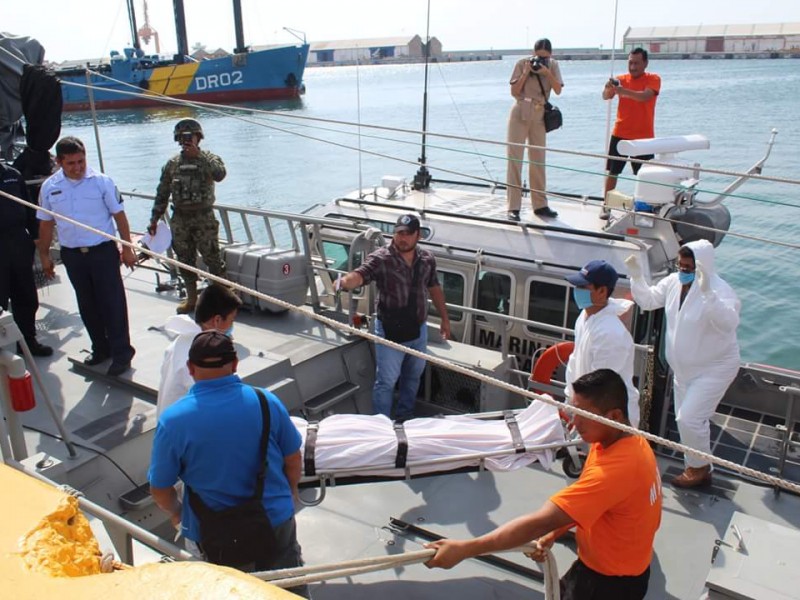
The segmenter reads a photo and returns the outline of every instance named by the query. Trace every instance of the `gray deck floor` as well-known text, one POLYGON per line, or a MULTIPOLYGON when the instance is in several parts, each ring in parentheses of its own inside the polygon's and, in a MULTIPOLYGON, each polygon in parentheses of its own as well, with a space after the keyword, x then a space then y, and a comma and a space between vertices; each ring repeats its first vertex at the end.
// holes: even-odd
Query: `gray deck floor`
MULTIPOLYGON (((419 479, 330 488, 321 506, 301 509, 298 515, 299 535, 307 562, 313 564, 419 549, 421 540, 413 536, 399 536, 387 529, 391 516, 416 525, 441 536, 479 535, 514 517, 539 507, 554 491, 569 483, 556 463, 549 472, 537 466, 510 473, 457 474, 419 479)), ((89 347, 63 267, 56 268, 60 279, 43 290, 39 317, 40 341, 56 347, 54 357, 36 360, 45 382, 67 427, 82 442, 99 450, 114 447, 124 440, 148 438, 155 425, 154 395, 162 353, 169 339, 158 329, 173 313, 178 300, 172 293, 156 294, 154 273, 140 269, 126 276, 132 337, 137 352, 130 375, 139 387, 119 386, 119 382, 73 369, 66 356, 80 361, 89 347)), ((772 489, 718 477, 716 486, 702 491, 679 491, 665 485, 663 522, 658 534, 648 599, 697 599, 702 592, 715 539, 723 537, 734 510, 795 528, 800 527, 800 499, 789 494, 774 495, 772 489)), ((430 570, 420 565, 315 586, 315 599, 336 598, 543 598, 540 584, 499 568, 470 561, 450 571, 430 570)), ((318 344, 343 344, 343 339, 300 315, 265 316, 243 313, 235 328, 236 343, 248 352, 244 360, 262 360, 259 354, 278 353, 296 358, 318 350, 318 344)), ((25 434, 29 449, 63 457, 63 447, 55 440, 29 429, 25 434)), ((40 401, 39 406, 21 417, 25 425, 56 433, 49 415, 40 401)), ((136 481, 145 481, 148 449, 145 442, 139 460, 122 464, 136 481)), ((562 574, 576 556, 571 546, 558 543, 555 552, 562 574)), ((679 469, 679 463, 672 458, 660 457, 662 474, 679 469)), ((536 566, 523 557, 508 557, 526 567, 536 566)), ((94 456, 81 450, 76 463, 94 456)))

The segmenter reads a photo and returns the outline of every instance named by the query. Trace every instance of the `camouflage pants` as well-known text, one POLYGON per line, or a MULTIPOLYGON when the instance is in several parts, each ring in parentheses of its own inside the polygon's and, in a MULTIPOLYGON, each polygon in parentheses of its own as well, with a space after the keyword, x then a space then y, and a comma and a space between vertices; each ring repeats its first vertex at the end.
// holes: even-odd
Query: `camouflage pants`
MULTIPOLYGON (((195 267, 198 250, 209 271, 214 275, 225 276, 225 266, 221 256, 218 239, 219 224, 212 212, 206 212, 182 214, 176 211, 172 217, 172 247, 178 261, 195 267)), ((181 274, 188 286, 195 285, 199 276, 191 272, 181 269, 181 274)))

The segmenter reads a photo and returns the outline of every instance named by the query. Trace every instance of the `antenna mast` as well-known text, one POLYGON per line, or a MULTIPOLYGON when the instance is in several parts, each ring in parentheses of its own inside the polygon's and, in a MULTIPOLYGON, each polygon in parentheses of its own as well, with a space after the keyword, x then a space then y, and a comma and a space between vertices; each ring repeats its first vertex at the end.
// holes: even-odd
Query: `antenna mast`
POLYGON ((427 23, 426 27, 425 56, 424 86, 423 105, 422 142, 421 155, 419 159, 420 167, 415 175, 413 183, 413 189, 418 190, 426 189, 430 186, 431 176, 426 166, 426 145, 427 111, 428 77, 430 49, 430 0, 428 0, 427 7, 427 23))

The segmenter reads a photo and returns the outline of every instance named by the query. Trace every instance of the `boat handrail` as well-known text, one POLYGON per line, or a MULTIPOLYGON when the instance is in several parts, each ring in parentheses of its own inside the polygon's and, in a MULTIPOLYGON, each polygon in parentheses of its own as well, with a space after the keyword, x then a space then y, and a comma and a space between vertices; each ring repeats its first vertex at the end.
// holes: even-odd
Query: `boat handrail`
MULTIPOLYGON (((365 229, 366 227, 355 221, 339 218, 335 219, 310 216, 310 215, 263 209, 215 203, 212 207, 221 213, 238 214, 244 219, 248 216, 260 217, 264 219, 274 219, 281 220, 291 223, 300 223, 310 225, 334 226, 346 224, 355 229, 365 229)), ((135 198, 149 200, 155 200, 155 195, 136 192, 119 191, 123 197, 135 198)), ((226 230, 225 235, 229 243, 235 243, 232 230, 226 230)), ((253 237, 248 237, 247 242, 254 242, 253 237)), ((244 233, 250 234, 248 226, 244 233)))
POLYGON ((721 192, 709 201, 705 201, 695 198, 695 204, 708 208, 722 204, 731 194, 754 175, 760 175, 762 172, 762 168, 769 157, 773 148, 778 131, 777 129, 773 128, 770 136, 764 156, 755 163, 747 172, 740 175, 721 192))
MULTIPOLYGON (((436 178, 432 178, 430 183, 438 183, 453 186, 473 187, 482 189, 497 190, 506 190, 508 186, 504 183, 490 184, 478 181, 476 182, 460 180, 455 180, 436 178)), ((603 204, 604 200, 601 196, 563 192, 559 192, 559 196, 569 198, 588 201, 592 201, 603 204)), ((523 195, 530 193, 530 188, 526 186, 522 186, 521 191, 523 195)))
MULTIPOLYGON (((263 218, 266 231, 272 247, 277 246, 269 219, 276 219, 303 226, 307 225, 324 226, 336 228, 351 228, 359 230, 368 229, 366 224, 340 217, 331 218, 246 207, 215 204, 213 208, 221 214, 227 244, 242 243, 234 238, 230 217, 231 214, 239 215, 242 220, 247 243, 252 243, 255 239, 246 218, 250 216, 263 218)), ((501 314, 461 305, 446 303, 447 308, 486 318, 493 322, 500 321, 503 325, 516 324, 544 330, 561 336, 574 335, 574 329, 559 326, 514 316, 501 314)), ((315 265, 309 258, 310 267, 315 271, 323 271, 329 274, 346 274, 346 272, 331 267, 315 265)), ((127 197, 154 200, 154 195, 135 192, 120 192, 127 197)), ((625 240, 622 236, 596 233, 598 237, 610 238, 625 240)), ((649 345, 635 344, 636 350, 645 351, 649 349, 649 345)), ((426 210, 425 213, 446 215, 450 213, 426 210)), ((476 220, 488 220, 483 217, 459 216, 476 220)), ((295 237, 293 244, 295 250, 299 250, 295 237)), ((593 232, 577 232, 565 230, 570 233, 586 233, 593 234, 593 232)), ((398 209, 395 205, 385 205, 391 208, 398 209)), ((508 349, 503 348, 504 359, 508 349)), ((506 222, 498 219, 487 219, 500 222, 506 222)), ((294 227, 291 229, 294 238, 294 227)), ((368 204, 381 204, 368 202, 368 204)))
POLYGON ((38 472, 13 459, 7 458, 5 464, 49 485, 62 490, 76 497, 82 510, 101 521, 112 538, 116 535, 123 534, 125 542, 124 547, 115 547, 121 562, 133 566, 134 562, 134 554, 131 542, 134 540, 175 560, 198 560, 195 556, 183 549, 129 521, 84 497, 81 493, 68 486, 62 486, 38 472))
MULTIPOLYGON (((515 222, 513 226, 544 231, 549 231, 573 235, 613 241, 628 241, 623 235, 613 233, 585 230, 544 224, 515 222)), ((432 215, 444 217, 450 220, 454 218, 467 221, 489 222, 509 225, 509 220, 477 215, 458 214, 427 208, 417 210, 424 215, 432 215)), ((386 203, 366 199, 341 197, 336 199, 337 203, 346 202, 358 205, 366 205, 388 209, 401 213, 408 212, 409 207, 405 205, 386 203)))

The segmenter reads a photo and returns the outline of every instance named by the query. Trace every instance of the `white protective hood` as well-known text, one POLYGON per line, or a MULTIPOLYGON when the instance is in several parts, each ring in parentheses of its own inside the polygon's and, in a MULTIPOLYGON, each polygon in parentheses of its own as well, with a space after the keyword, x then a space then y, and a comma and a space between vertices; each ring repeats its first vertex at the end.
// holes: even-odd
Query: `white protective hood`
POLYGON ((706 239, 685 244, 693 252, 705 275, 710 281, 710 292, 704 295, 696 278, 681 307, 680 302, 681 286, 677 273, 673 273, 654 286, 648 286, 642 277, 634 278, 631 283, 633 298, 645 311, 664 307, 667 319, 666 346, 666 357, 679 381, 687 381, 699 375, 713 373, 727 374, 738 368, 740 357, 736 333, 739 322, 740 303, 734 291, 716 272, 714 248, 706 239))

